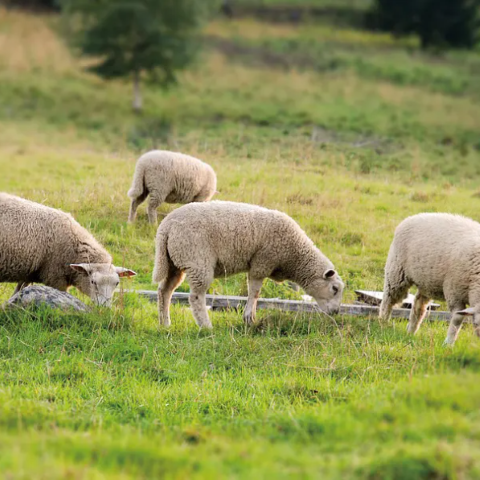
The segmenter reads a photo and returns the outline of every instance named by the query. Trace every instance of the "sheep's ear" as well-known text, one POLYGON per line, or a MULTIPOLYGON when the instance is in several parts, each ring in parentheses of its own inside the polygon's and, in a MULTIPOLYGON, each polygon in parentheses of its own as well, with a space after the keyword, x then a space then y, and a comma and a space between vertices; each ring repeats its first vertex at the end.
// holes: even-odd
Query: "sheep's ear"
POLYGON ((70 264, 70 267, 74 270, 80 273, 86 274, 88 275, 91 271, 90 265, 88 264, 70 264))
POLYGON ((475 309, 471 307, 470 307, 463 310, 455 312, 456 314, 468 316, 469 315, 474 315, 475 313, 475 309))
POLYGON ((324 279, 328 279, 334 277, 336 273, 336 271, 332 269, 329 269, 325 271, 323 275, 324 279))
POLYGON ((119 276, 121 278, 128 277, 132 277, 137 275, 136 272, 133 271, 122 267, 115 267, 116 272, 119 276))

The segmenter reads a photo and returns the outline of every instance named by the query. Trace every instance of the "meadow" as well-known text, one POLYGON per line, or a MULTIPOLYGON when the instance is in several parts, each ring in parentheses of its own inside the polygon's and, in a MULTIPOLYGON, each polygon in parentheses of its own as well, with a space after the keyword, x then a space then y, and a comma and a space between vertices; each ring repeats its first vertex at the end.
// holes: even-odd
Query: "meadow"
MULTIPOLYGON (((382 289, 384 264, 395 226, 406 216, 423 211, 453 211, 480 220, 480 93, 478 52, 420 53, 415 39, 396 40, 386 35, 326 25, 264 23, 251 18, 213 20, 204 31, 205 49, 195 65, 180 75, 179 84, 166 91, 150 83, 143 87, 145 110, 140 116, 131 111, 131 86, 126 82, 104 82, 86 71, 87 62, 74 57, 59 37, 57 17, 0 10, 0 189, 69 211, 109 249, 116 263, 138 271, 136 280, 122 284, 125 289, 155 289, 151 282, 155 229, 147 223, 142 206, 136 225, 127 225, 129 187, 136 158, 151 147, 178 150, 203 158, 218 171, 218 199, 249 202, 285 211, 294 218, 335 265, 346 283, 344 302, 353 302, 355 288, 382 289)), ((245 329, 239 312, 212 312, 213 332, 199 332, 189 309, 174 306, 170 331, 157 326, 156 307, 132 293, 121 292, 112 311, 96 310, 82 317, 49 311, 0 313, 0 470, 5 478, 266 478, 467 479, 480 477, 480 344, 467 324, 453 349, 442 347, 447 325, 427 322, 414 339, 406 335, 404 321, 380 322, 375 318, 324 317, 260 311, 257 326, 245 329)), ((211 293, 245 295, 245 275, 214 282, 211 293)), ((296 298, 301 294, 269 280, 261 293, 267 297, 296 298)), ((14 285, 0 285, 0 301, 9 298, 14 285)), ((164 204, 159 211, 164 215, 176 207, 164 204)))

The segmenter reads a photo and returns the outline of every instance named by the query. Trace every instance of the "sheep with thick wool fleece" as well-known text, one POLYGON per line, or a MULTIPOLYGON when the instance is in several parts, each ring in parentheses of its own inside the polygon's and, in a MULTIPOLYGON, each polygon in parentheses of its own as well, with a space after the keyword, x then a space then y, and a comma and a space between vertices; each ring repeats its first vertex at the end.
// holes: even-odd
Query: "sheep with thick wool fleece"
POLYGON ((431 299, 445 299, 452 315, 445 343, 454 344, 466 315, 472 315, 476 333, 480 338, 480 224, 463 216, 444 213, 422 213, 407 218, 400 223, 396 230, 389 252, 385 269, 384 295, 380 308, 380 318, 389 318, 394 305, 403 299, 412 285, 417 286, 418 290, 413 304, 407 329, 409 333, 416 334, 425 316, 428 304, 431 299))
POLYGON ((120 277, 133 276, 136 272, 123 268, 113 266, 110 254, 96 241, 94 237, 68 214, 59 210, 52 208, 5 193, 0 193, 0 282, 17 282, 15 293, 31 283, 41 283, 64 292, 71 286, 75 286, 99 305, 109 305, 120 277))
POLYGON ((150 196, 147 210, 150 223, 157 223, 157 209, 163 202, 187 204, 193 202, 208 202, 216 192, 216 175, 211 166, 196 158, 182 153, 158 150, 153 150, 141 156, 136 164, 132 186, 128 192, 131 202, 129 217, 129 222, 134 222, 138 206, 150 196))
POLYGON ((329 313, 337 312, 340 306, 344 286, 331 261, 318 249, 294 220, 284 213, 249 204, 219 201, 206 203, 190 204, 176 209, 164 219, 157 230, 155 262, 153 281, 159 283, 158 298, 159 322, 170 326, 169 308, 173 292, 187 276, 190 286, 190 304, 197 324, 201 327, 211 328, 206 306, 206 293, 214 278, 220 278, 242 272, 248 272, 248 299, 244 313, 245 323, 252 323, 255 318, 257 301, 263 281, 267 277, 277 281, 290 280, 296 283, 315 299, 321 309, 329 313))

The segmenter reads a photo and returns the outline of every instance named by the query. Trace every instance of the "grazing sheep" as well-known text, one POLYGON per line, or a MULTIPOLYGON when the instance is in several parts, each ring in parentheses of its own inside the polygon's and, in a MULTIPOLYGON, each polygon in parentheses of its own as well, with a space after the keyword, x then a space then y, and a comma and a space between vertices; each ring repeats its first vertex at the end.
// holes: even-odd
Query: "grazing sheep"
POLYGON ((137 207, 150 195, 147 211, 149 220, 152 224, 157 222, 157 209, 163 202, 174 203, 208 202, 216 192, 216 176, 214 170, 207 164, 196 158, 176 152, 153 150, 141 156, 137 161, 132 186, 128 192, 131 202, 129 217, 129 223, 135 220, 137 207))
POLYGON ((31 283, 41 283, 65 292, 70 286, 74 286, 100 305, 109 305, 120 277, 129 277, 136 274, 132 270, 113 266, 111 256, 94 238, 67 213, 5 193, 0 193, 0 282, 18 282, 15 293, 31 283))
POLYGON ((404 298, 412 285, 416 285, 418 289, 411 312, 407 330, 412 334, 417 332, 424 318, 429 301, 433 298, 445 298, 452 315, 445 343, 453 345, 458 335, 465 315, 472 315, 476 334, 480 337, 480 224, 468 218, 456 215, 441 213, 423 213, 405 219, 397 228, 388 256, 385 271, 384 297, 380 307, 380 318, 389 318, 393 306, 404 298), (467 303, 472 307, 466 309, 467 303))
POLYGON ((182 282, 186 275, 190 285, 190 302, 197 324, 201 327, 211 328, 206 306, 206 293, 214 278, 220 278, 242 272, 248 272, 248 299, 244 313, 244 321, 249 324, 254 321, 258 296, 264 279, 268 277, 276 281, 291 280, 299 285, 316 300, 321 309, 329 313, 338 312, 344 286, 330 261, 313 243, 293 219, 281 212, 243 203, 215 201, 202 204, 192 204, 181 207, 168 215, 159 226, 156 238, 156 250, 153 280, 159 283, 158 298, 159 320, 166 326, 170 325, 169 308, 173 292, 182 282))

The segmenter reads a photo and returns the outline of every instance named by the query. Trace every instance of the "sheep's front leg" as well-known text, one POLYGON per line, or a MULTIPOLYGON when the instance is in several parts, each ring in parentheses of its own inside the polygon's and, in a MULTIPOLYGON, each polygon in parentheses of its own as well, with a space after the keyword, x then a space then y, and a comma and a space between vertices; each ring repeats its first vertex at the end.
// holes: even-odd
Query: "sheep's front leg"
POLYGON ((425 317, 427 309, 428 304, 431 299, 421 294, 419 290, 415 296, 414 303, 411 310, 410 315, 409 321, 407 327, 407 332, 411 334, 415 334, 420 327, 425 317))
POLYGON ((257 302, 261 288, 263 283, 263 279, 251 278, 249 275, 248 280, 248 298, 246 306, 244 312, 243 317, 246 324, 250 324, 254 323, 256 314, 256 310, 257 302))
POLYGON ((14 295, 16 294, 31 284, 27 282, 19 282, 16 287, 13 294, 14 295))
POLYGON ((466 315, 456 313, 466 308, 464 303, 463 305, 455 305, 454 307, 450 307, 450 311, 452 312, 452 315, 444 344, 445 345, 453 345, 458 337, 460 331, 464 320, 466 315))
POLYGON ((480 319, 477 314, 476 316, 475 314, 473 322, 474 330, 474 331, 477 337, 480 338, 480 319))

